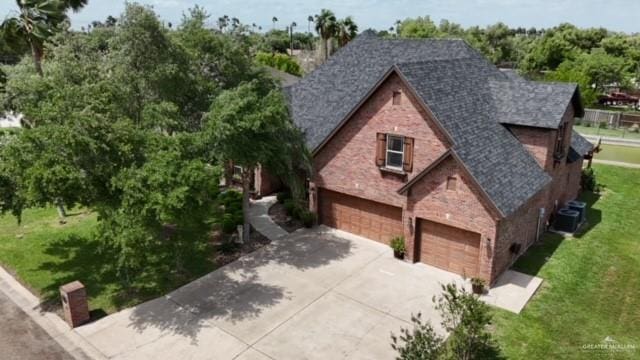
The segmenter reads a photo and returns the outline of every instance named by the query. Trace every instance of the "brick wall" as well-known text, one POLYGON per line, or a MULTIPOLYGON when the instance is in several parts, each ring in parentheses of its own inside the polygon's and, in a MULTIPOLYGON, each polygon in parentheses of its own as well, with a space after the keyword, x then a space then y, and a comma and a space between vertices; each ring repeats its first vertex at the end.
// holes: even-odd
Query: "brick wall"
POLYGON ((430 121, 425 121, 427 116, 420 108, 416 99, 412 98, 400 79, 394 74, 382 84, 344 126, 316 155, 314 159, 315 173, 312 180, 320 187, 401 207, 406 200, 403 196, 397 194, 396 190, 440 156, 446 149, 445 145, 446 141, 435 125, 430 121), (383 172, 376 165, 376 133, 390 133, 415 138, 413 171, 406 176, 383 172), (393 91, 401 91, 402 97, 400 105, 391 105, 393 91))
MULTIPOLYGON (((553 153, 557 131, 522 127, 510 127, 514 134, 554 180, 513 214, 499 221, 488 203, 453 157, 446 159, 422 179, 415 183, 407 194, 398 194, 397 190, 441 156, 450 145, 437 126, 421 108, 400 79, 394 74, 385 81, 314 157, 314 174, 311 180, 312 187, 323 188, 402 208, 402 219, 409 260, 414 260, 417 219, 424 219, 480 233, 480 277, 492 282, 521 254, 535 241, 540 208, 545 208, 547 218, 551 213, 555 199, 563 202, 577 196, 581 161, 567 166, 565 159, 554 165, 553 153), (405 175, 392 174, 380 170, 375 163, 377 133, 388 133, 415 138, 413 171, 405 175), (451 176, 458 179, 456 191, 446 190, 446 180, 451 176), (392 105, 392 95, 394 91, 402 92, 401 105, 392 105), (514 241, 521 244, 520 254, 514 255, 508 249, 514 241)), ((573 125, 573 107, 569 106, 564 116, 568 128, 568 136, 573 125)), ((317 205, 315 191, 311 191, 310 207, 314 210, 317 205)))
MULTIPOLYGON (((405 211, 405 218, 421 218, 471 231, 481 235, 479 270, 479 277, 489 281, 491 272, 492 253, 489 244, 493 243, 495 236, 495 219, 485 200, 477 190, 474 184, 460 168, 457 162, 453 157, 449 157, 433 169, 423 178, 414 184, 410 190, 405 211), (448 177, 456 178, 456 190, 448 190, 446 186, 448 177)), ((413 256, 415 240, 415 229, 408 229, 407 237, 408 253, 413 256)), ((418 222, 414 220, 413 226, 418 222)))
MULTIPOLYGON (((492 278, 494 279, 506 269, 535 242, 536 238, 540 208, 546 208, 548 193, 548 185, 538 193, 516 211, 506 218, 499 221, 497 227, 497 234, 494 251, 494 258, 492 278), (521 249, 518 254, 514 254, 509 249, 513 243, 520 244, 521 249)), ((544 225, 540 230, 545 231, 544 225)))
POLYGON ((536 160, 541 167, 547 171, 551 170, 553 167, 553 152, 556 136, 556 131, 549 129, 518 126, 514 126, 510 125, 509 128, 516 137, 536 160))
POLYGON ((261 166, 258 166, 255 171, 254 184, 255 189, 259 196, 266 196, 271 194, 281 189, 283 185, 279 178, 275 176, 270 174, 268 170, 261 166))

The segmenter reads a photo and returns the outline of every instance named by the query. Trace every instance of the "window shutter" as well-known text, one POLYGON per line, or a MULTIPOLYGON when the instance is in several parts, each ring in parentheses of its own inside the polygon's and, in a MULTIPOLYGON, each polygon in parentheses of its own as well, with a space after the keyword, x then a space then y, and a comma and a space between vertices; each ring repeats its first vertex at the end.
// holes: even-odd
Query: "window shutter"
POLYGON ((386 155, 386 134, 382 133, 377 133, 376 155, 376 165, 380 167, 385 165, 386 155))
POLYGON ((410 172, 412 171, 413 163, 413 157, 414 139, 409 137, 405 137, 404 140, 404 155, 403 170, 406 172, 410 172))

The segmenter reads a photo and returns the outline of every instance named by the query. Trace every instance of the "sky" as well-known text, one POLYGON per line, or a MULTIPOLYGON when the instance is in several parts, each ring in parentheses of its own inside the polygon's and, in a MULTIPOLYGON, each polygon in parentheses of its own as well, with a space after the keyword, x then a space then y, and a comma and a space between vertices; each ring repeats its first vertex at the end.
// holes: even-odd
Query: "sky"
MULTIPOLYGON (((640 12, 640 0, 328 0, 322 1, 280 0, 138 0, 138 2, 151 5, 164 21, 178 24, 184 11, 197 4, 205 8, 211 15, 211 26, 215 25, 215 19, 225 14, 239 19, 246 24, 256 23, 266 30, 273 27, 271 19, 275 16, 279 19, 276 27, 283 28, 294 21, 298 24, 298 30, 305 31, 308 25, 307 19, 309 15, 317 14, 321 8, 332 9, 338 17, 353 16, 360 29, 374 28, 380 30, 389 28, 398 19, 428 15, 437 22, 443 19, 459 23, 466 27, 475 25, 484 26, 501 21, 513 27, 551 27, 563 22, 569 22, 581 27, 603 27, 616 31, 621 31, 629 33, 640 32, 640 23, 638 19, 640 12)), ((89 5, 78 13, 71 15, 73 27, 78 29, 89 24, 94 20, 103 20, 109 15, 118 16, 124 8, 124 1, 116 0, 89 0, 89 5)), ((2 19, 15 9, 15 1, 0 0, 0 15, 2 19)))

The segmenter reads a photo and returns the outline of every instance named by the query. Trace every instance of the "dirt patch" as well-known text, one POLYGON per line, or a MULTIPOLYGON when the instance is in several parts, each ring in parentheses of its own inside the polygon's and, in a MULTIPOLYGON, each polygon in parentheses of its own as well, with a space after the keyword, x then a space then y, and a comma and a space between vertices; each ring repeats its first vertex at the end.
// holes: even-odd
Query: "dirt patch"
POLYGON ((300 221, 289 216, 286 211, 284 205, 280 203, 277 203, 270 207, 268 213, 271 218, 275 223, 288 232, 291 233, 299 229, 304 227, 300 221))
POLYGON ((213 242, 215 249, 214 261, 217 266, 220 267, 230 263, 236 260, 242 256, 253 252, 269 244, 271 241, 252 227, 251 230, 250 241, 241 244, 232 239, 227 235, 222 235, 216 236, 213 242))

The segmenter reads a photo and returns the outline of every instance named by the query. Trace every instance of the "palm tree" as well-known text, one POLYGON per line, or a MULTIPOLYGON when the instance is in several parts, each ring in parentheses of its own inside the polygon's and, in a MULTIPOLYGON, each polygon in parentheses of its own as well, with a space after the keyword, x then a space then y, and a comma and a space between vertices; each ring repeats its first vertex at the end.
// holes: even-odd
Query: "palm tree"
POLYGON ((327 9, 322 9, 319 15, 316 15, 315 22, 315 29, 318 33, 321 39, 322 43, 323 56, 324 60, 327 60, 329 56, 328 43, 334 35, 336 31, 336 18, 333 12, 327 9))
POLYGON ((272 19, 273 26, 273 30, 275 30, 276 24, 278 22, 278 18, 274 16, 272 19))
POLYGON ((88 0, 16 0, 19 11, 16 16, 7 18, 0 26, 6 37, 12 42, 24 42, 28 43, 32 51, 35 69, 40 76, 43 76, 42 64, 42 60, 44 53, 44 44, 55 32, 57 28, 63 21, 67 19, 66 11, 70 9, 77 11, 87 4, 88 0))
POLYGON ((289 28, 290 44, 290 55, 293 56, 293 32, 295 27, 297 27, 297 23, 296 22, 292 22, 289 28))
POLYGON ((311 23, 314 21, 314 17, 311 15, 309 15, 307 19, 308 23, 308 33, 311 33, 311 23))
POLYGON ((229 17, 228 15, 224 15, 224 16, 218 18, 217 23, 218 27, 221 32, 224 32, 224 29, 228 26, 229 22, 229 17))
POLYGON ((358 27, 351 16, 345 17, 345 19, 338 21, 336 28, 336 36, 338 40, 340 47, 344 46, 356 36, 358 32, 358 27))

